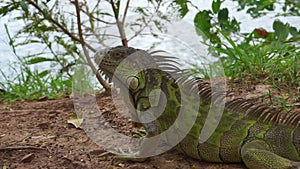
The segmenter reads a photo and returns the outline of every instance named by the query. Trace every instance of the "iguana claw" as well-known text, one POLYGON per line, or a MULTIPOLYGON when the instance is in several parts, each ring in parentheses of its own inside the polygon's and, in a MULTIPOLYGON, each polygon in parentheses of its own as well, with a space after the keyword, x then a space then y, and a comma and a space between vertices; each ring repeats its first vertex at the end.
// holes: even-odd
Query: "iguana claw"
POLYGON ((123 149, 118 149, 120 153, 113 157, 116 159, 127 160, 137 162, 143 162, 148 158, 142 158, 138 157, 139 153, 140 152, 132 152, 132 151, 129 147, 128 152, 127 154, 123 149))

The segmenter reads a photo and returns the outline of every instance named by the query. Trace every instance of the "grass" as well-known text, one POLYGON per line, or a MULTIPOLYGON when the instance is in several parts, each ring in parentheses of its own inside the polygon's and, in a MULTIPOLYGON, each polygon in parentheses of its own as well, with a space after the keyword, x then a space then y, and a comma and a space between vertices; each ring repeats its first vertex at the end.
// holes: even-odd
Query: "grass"
POLYGON ((49 70, 40 71, 36 70, 31 70, 30 67, 31 63, 29 62, 28 57, 21 57, 17 55, 16 49, 15 42, 9 33, 7 26, 5 26, 8 37, 10 41, 10 45, 13 52, 19 61, 13 64, 15 65, 10 65, 10 69, 18 76, 11 78, 4 72, 0 68, 0 75, 3 75, 4 82, 0 82, 0 102, 8 102, 10 103, 19 100, 38 100, 44 98, 52 99, 56 99, 72 92, 72 79, 69 77, 64 77, 62 73, 58 74, 55 74, 49 70))
POLYGON ((243 84, 237 84, 240 85, 254 86, 257 84, 271 85, 271 90, 267 93, 261 96, 262 100, 267 97, 271 105, 278 107, 280 107, 285 110, 289 111, 293 108, 293 103, 288 103, 287 98, 284 98, 287 94, 291 100, 295 100, 300 97, 299 87, 300 89, 300 62, 299 58, 300 52, 299 43, 296 41, 292 43, 280 39, 276 39, 273 35, 267 39, 259 41, 254 41, 249 33, 248 41, 243 41, 239 43, 235 42, 228 36, 220 31, 220 32, 225 40, 220 47, 212 47, 218 54, 221 61, 208 65, 208 70, 196 70, 196 72, 204 73, 203 77, 208 78, 214 68, 222 66, 226 77, 232 80, 231 87, 237 87, 233 82, 237 79, 243 84), (277 96, 279 92, 280 96, 277 96))
POLYGON ((72 84, 71 80, 65 78, 60 75, 54 77, 49 70, 44 71, 40 72, 36 71, 31 71, 29 67, 21 62, 17 65, 19 65, 19 71, 11 65, 10 68, 19 75, 13 78, 9 78, 1 69, 0 72, 6 82, 0 82, 0 88, 4 90, 0 94, 0 101, 9 102, 13 102, 19 100, 37 100, 42 98, 55 99, 63 96, 71 92, 71 84, 72 84))
POLYGON ((289 89, 298 85, 299 85, 299 62, 297 58, 298 54, 295 49, 289 50, 290 47, 283 44, 279 44, 276 42, 265 45, 257 45, 244 47, 238 48, 242 51, 242 55, 238 57, 233 57, 234 53, 233 51, 233 55, 228 55, 228 58, 223 60, 223 65, 225 70, 225 74, 233 79, 237 77, 241 78, 248 79, 253 83, 261 82, 274 85, 275 86, 284 86, 288 85, 289 89))
MULTIPOLYGON (((262 43, 254 44, 250 44, 249 42, 245 42, 238 44, 232 40, 228 35, 222 34, 228 42, 221 44, 224 46, 221 48, 213 48, 218 52, 221 62, 217 62, 209 65, 209 69, 222 66, 227 77, 233 80, 238 78, 243 80, 244 82, 248 82, 252 84, 262 83, 266 84, 270 84, 275 87, 279 88, 283 88, 289 91, 292 88, 297 89, 300 85, 300 61, 298 57, 300 54, 300 48, 293 44, 287 43, 280 41, 271 41, 262 43)), ((210 70, 206 70, 207 74, 204 74, 204 77, 209 77, 210 70)), ((198 72, 204 72, 206 71, 200 70, 198 72)))

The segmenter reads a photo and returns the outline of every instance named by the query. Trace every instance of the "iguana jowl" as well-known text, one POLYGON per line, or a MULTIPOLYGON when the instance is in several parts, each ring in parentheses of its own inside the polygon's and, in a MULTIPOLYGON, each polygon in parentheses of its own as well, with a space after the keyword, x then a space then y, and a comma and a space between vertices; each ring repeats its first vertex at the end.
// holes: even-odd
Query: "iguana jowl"
MULTIPOLYGON (((184 138, 176 147, 180 151, 194 158, 211 162, 243 162, 249 168, 254 169, 259 168, 277 169, 300 168, 300 127, 298 126, 300 118, 300 113, 296 113, 291 115, 281 112, 277 112, 265 105, 257 105, 244 99, 236 99, 227 103, 218 126, 211 136, 203 143, 199 141, 200 132, 203 126, 212 103, 217 103, 218 99, 212 100, 213 96, 220 97, 219 101, 225 98, 222 92, 213 92, 209 86, 203 82, 189 79, 187 74, 176 67, 175 62, 172 57, 155 55, 155 52, 148 55, 141 55, 140 61, 145 57, 146 62, 142 63, 136 60, 125 60, 131 55, 141 50, 128 47, 117 46, 104 52, 97 52, 95 56, 95 60, 99 65, 100 71, 109 78, 115 77, 112 79, 120 89, 121 93, 129 92, 129 101, 126 102, 135 109, 134 118, 140 119, 144 116, 141 113, 152 107, 152 116, 156 113, 154 109, 164 103, 165 106, 163 111, 156 120, 149 122, 143 124, 148 133, 148 137, 154 136, 168 129, 176 120, 180 108, 184 106, 187 107, 184 111, 195 111, 197 115, 196 121, 184 138), (179 94, 178 83, 186 84, 191 86, 191 93, 198 90, 197 94, 201 100, 197 103, 183 101, 189 100, 193 100, 192 96, 185 94, 179 94), (135 71, 137 66, 147 66, 148 61, 152 61, 157 68, 146 69, 142 71, 135 71), (161 94, 152 94, 156 89, 160 89, 165 93, 166 102, 160 104, 161 94), (199 104, 199 108, 195 109, 195 104, 199 104), (175 74, 175 78, 170 76, 171 73, 175 74)), ((170 139, 166 135, 166 142, 170 139)), ((183 119, 189 124, 188 119, 183 119)), ((177 129, 180 130, 180 124, 177 129)))

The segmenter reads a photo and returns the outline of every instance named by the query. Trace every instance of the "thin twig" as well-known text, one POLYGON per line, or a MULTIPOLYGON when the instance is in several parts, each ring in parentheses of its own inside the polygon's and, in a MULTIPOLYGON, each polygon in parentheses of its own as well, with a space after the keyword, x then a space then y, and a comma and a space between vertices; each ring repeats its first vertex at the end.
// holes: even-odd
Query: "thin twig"
MULTIPOLYGON (((51 46, 51 43, 47 43, 49 42, 43 37, 45 36, 42 36, 42 39, 44 43, 45 43, 47 47, 50 51, 51 53, 54 57, 57 63, 58 61, 59 65, 63 68, 61 69, 65 69, 66 67, 60 60, 58 55, 54 52, 51 46)), ((69 77, 73 77, 72 76, 67 69, 66 69, 67 71, 66 72, 69 77)))
POLYGON ((0 151, 4 151, 19 150, 31 149, 38 150, 45 150, 47 149, 43 148, 32 146, 14 146, 10 147, 4 147, 0 148, 0 151))
POLYGON ((112 8, 115 18, 117 25, 120 35, 123 46, 128 46, 128 41, 127 41, 125 32, 124 27, 124 23, 122 23, 119 19, 119 17, 117 13, 117 10, 114 4, 113 0, 110 1, 112 8))
POLYGON ((134 35, 128 39, 128 43, 130 41, 139 35, 143 34, 142 33, 145 29, 145 28, 149 27, 150 23, 152 22, 155 15, 159 10, 160 7, 162 2, 159 2, 155 8, 155 12, 153 13, 152 14, 149 20, 147 21, 149 22, 145 22, 145 25, 141 27, 138 31, 136 31, 134 35))
POLYGON ((101 157, 106 156, 111 154, 113 153, 107 152, 103 152, 105 153, 101 153, 100 155, 97 155, 97 157, 101 157))
MULTIPOLYGON (((79 40, 81 39, 75 36, 61 24, 56 20, 54 19, 50 16, 48 16, 49 20, 57 26, 66 34, 72 39, 78 42, 82 42, 79 40)), ((31 0, 26 0, 27 2, 33 6, 41 13, 45 16, 46 15, 44 11, 33 1, 31 0)), ((94 48, 90 45, 86 43, 85 46, 86 46, 91 50, 94 52, 96 52, 96 49, 94 48)))
POLYGON ((114 14, 115 18, 116 21, 120 20, 117 18, 120 16, 117 15, 117 11, 114 4, 113 0, 110 1, 114 14))
POLYGON ((152 16, 149 21, 149 22, 146 22, 144 26, 137 31, 136 31, 134 35, 127 40, 130 41, 142 33, 146 27, 147 28, 149 25, 149 23, 151 23, 152 20, 154 15, 152 15, 152 16))
POLYGON ((84 33, 85 36, 104 36, 111 37, 120 38, 120 36, 112 34, 104 34, 90 33, 84 33))
MULTIPOLYGON (((106 39, 103 37, 108 37, 110 36, 119 38, 121 37, 113 35, 107 34, 98 34, 92 29, 90 30, 91 34, 85 34, 86 37, 90 36, 94 36, 97 40, 95 43, 101 44, 103 46, 108 48, 111 46, 109 46, 104 43, 104 39, 106 39)), ((92 40, 91 42, 93 42, 92 40)))
MULTIPOLYGON (((141 34, 144 30, 144 29, 148 27, 152 21, 154 17, 154 14, 152 14, 148 22, 145 22, 145 25, 137 31, 136 31, 134 35, 127 40, 130 41, 134 38, 141 34)), ((155 13, 157 13, 159 6, 157 9, 156 7, 155 13)))
POLYGON ((92 15, 86 11, 84 10, 81 11, 84 13, 89 17, 96 20, 96 21, 111 25, 116 23, 112 22, 109 22, 98 18, 92 15))
MULTIPOLYGON (((104 43, 105 36, 110 36, 108 35, 103 34, 103 38, 99 39, 101 38, 95 33, 94 25, 94 21, 93 19, 97 20, 99 18, 95 18, 92 14, 93 13, 90 13, 87 7, 87 11, 85 11, 81 8, 80 10, 90 18, 89 20, 90 24, 90 27, 86 26, 83 24, 80 25, 84 28, 84 30, 90 31, 92 34, 90 35, 94 35, 98 41, 95 43, 100 44, 105 47, 110 47, 104 43)), ((112 22, 110 22, 112 23, 104 21, 103 22, 107 25, 112 24, 116 24, 112 22)), ((76 15, 71 13, 70 15, 75 15, 73 16, 77 17, 76 15)), ((82 34, 86 37, 87 37, 86 34, 82 34)), ((101 22, 100 20, 97 21, 101 22)), ((75 3, 73 2, 72 2, 73 4, 75 3)))
POLYGON ((127 12, 129 8, 130 0, 127 0, 127 1, 124 13, 122 21, 123 27, 124 27, 125 20, 126 18, 127 12))
POLYGON ((98 0, 93 9, 92 8, 92 13, 94 13, 97 9, 97 8, 100 4, 101 0, 98 0))
POLYGON ((109 91, 111 88, 109 84, 102 78, 93 64, 93 63, 89 55, 88 51, 85 46, 86 46, 83 36, 82 32, 81 23, 80 9, 79 5, 78 0, 75 0, 74 3, 76 9, 77 19, 78 32, 80 40, 81 45, 83 49, 85 55, 88 63, 91 68, 93 72, 96 76, 98 80, 105 89, 107 91, 109 91))

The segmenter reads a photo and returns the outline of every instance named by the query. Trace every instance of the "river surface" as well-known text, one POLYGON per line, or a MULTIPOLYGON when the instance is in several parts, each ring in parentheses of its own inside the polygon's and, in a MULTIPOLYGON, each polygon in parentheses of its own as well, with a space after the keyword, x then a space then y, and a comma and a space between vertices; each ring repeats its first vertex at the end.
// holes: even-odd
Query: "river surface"
MULTIPOLYGON (((160 44, 155 46, 152 50, 160 49, 176 55, 183 63, 184 67, 189 67, 191 63, 200 66, 204 63, 215 61, 212 57, 209 56, 206 46, 200 43, 201 39, 200 37, 196 35, 193 24, 194 15, 198 12, 195 8, 190 8, 190 12, 181 20, 168 25, 168 33, 164 34, 158 33, 160 38, 155 38, 150 34, 137 37, 130 42, 130 46, 132 46, 144 49, 148 49, 154 43, 160 44)), ((279 8, 273 12, 269 12, 266 16, 256 19, 251 18, 245 11, 237 11, 237 4, 227 0, 220 7, 226 7, 230 10, 230 15, 235 17, 241 24, 241 30, 244 32, 250 32, 256 28, 262 27, 268 31, 272 31, 272 24, 275 19, 290 23, 294 27, 300 28, 300 16, 288 17, 277 17, 275 12, 280 10, 279 8)), ((16 76, 16 72, 11 68, 14 67, 18 70, 13 63, 18 60, 9 44, 9 40, 4 25, 6 24, 11 35, 12 36, 25 25, 22 21, 13 21, 14 14, 13 13, 0 19, 0 50, 1 48, 0 57, 1 58, 0 65, 1 72, 4 72, 7 77, 11 78, 16 76)), ((19 48, 17 52, 20 57, 34 53, 31 51, 40 51, 41 47, 37 44, 19 48)), ((205 9, 210 9, 211 3, 213 1, 196 1, 192 1, 200 10, 205 9)), ((145 5, 143 0, 136 1, 132 1, 132 6, 143 6, 145 5)), ((31 68, 40 70, 48 66, 46 63, 45 65, 34 66, 31 68)), ((128 20, 129 20, 137 15, 133 13, 128 13, 128 20)), ((109 44, 114 45, 119 44, 119 41, 113 41, 109 44)), ((0 81, 5 81, 4 77, 0 73, 0 81)), ((107 10, 111 7, 107 6, 107 10)))

